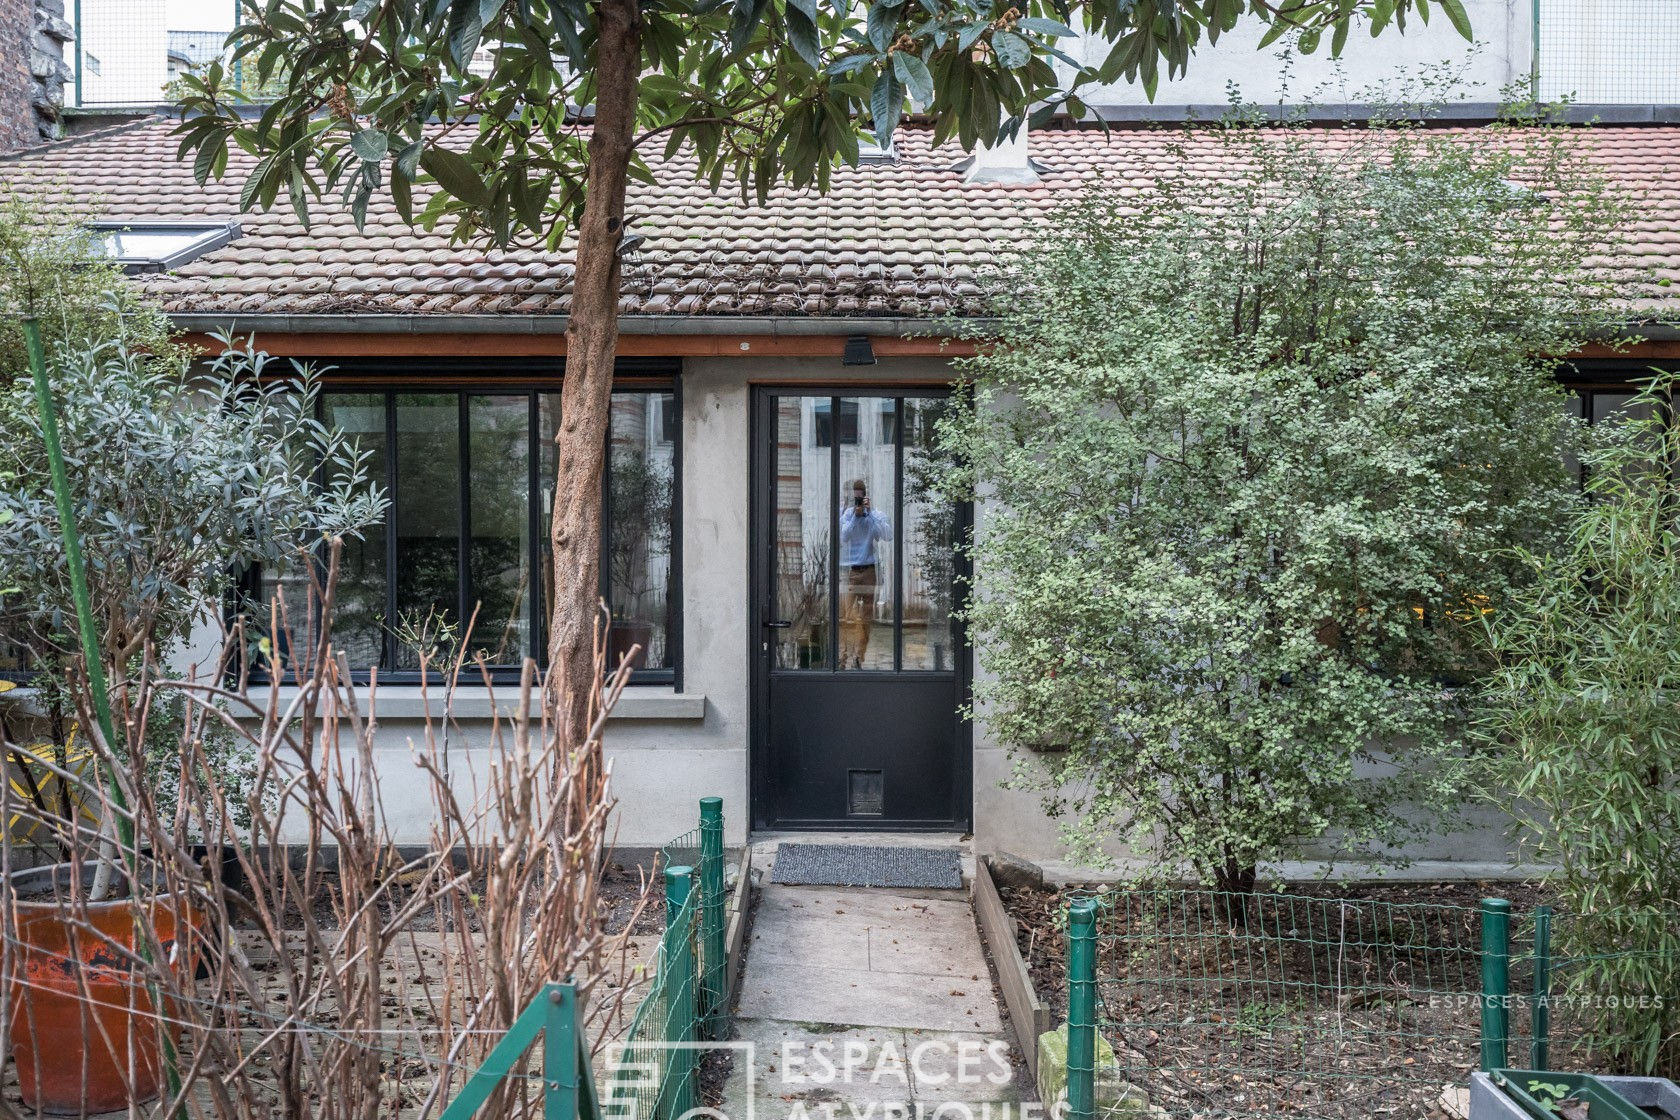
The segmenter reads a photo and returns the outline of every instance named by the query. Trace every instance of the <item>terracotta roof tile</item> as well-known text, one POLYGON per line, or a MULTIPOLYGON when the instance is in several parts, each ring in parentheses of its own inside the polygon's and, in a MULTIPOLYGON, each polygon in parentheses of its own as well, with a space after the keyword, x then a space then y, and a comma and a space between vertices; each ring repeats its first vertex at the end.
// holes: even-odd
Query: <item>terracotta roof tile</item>
MULTIPOLYGON (((626 261, 621 306, 626 313, 724 315, 938 315, 976 310, 980 273, 1002 251, 1024 239, 1037 217, 1100 174, 1121 187, 1140 189, 1184 134, 1175 131, 1043 132, 1033 135, 1034 158, 1046 168, 1034 185, 965 184, 958 168, 964 153, 931 148, 928 130, 907 127, 898 134, 899 163, 836 169, 828 197, 778 186, 763 209, 728 191, 715 195, 693 179, 694 161, 685 155, 653 167, 657 186, 631 185, 632 230, 647 238, 626 261)), ((342 208, 319 202, 308 230, 283 203, 270 213, 238 213, 239 189, 250 158, 234 152, 226 179, 200 188, 176 157, 171 123, 153 122, 32 150, 0 162, 0 190, 23 191, 101 219, 240 220, 245 236, 147 284, 172 312, 303 313, 307 312, 553 314, 567 310, 573 273, 570 241, 553 254, 524 247, 494 253, 451 244, 446 233, 408 228, 387 201, 376 201, 361 232, 342 208)), ((1639 200, 1631 244, 1616 265, 1643 272, 1644 295, 1666 301, 1673 289, 1656 287, 1656 278, 1680 278, 1680 125, 1582 129, 1575 133, 1612 177, 1639 200)), ((1191 168, 1211 178, 1229 178, 1233 171, 1212 148, 1197 152, 1192 141, 1191 168)), ((1359 143, 1360 132, 1325 132, 1329 147, 1359 143)))

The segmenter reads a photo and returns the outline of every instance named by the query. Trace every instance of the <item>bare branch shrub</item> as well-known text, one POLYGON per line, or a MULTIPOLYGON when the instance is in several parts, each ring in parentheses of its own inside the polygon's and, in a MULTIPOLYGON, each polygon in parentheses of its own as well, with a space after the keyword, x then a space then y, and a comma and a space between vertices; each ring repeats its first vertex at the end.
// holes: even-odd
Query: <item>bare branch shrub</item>
MULTIPOLYGON (((339 544, 334 541, 325 577, 312 587, 303 619, 289 618, 284 600, 273 601, 267 633, 288 635, 289 664, 272 655, 262 684, 238 657, 247 644, 235 628, 224 643, 227 658, 210 677, 169 680, 149 653, 127 683, 120 744, 92 741, 102 775, 113 775, 128 803, 139 849, 117 861, 143 888, 102 904, 80 885, 96 847, 85 823, 48 822, 78 833, 60 890, 41 901, 8 889, 3 905, 7 975, 16 978, 1 1016, 30 1016, 33 1003, 21 926, 42 910, 70 932, 58 972, 75 976, 87 1027, 127 1060, 131 1092, 142 1097, 152 1076, 163 1092, 138 1115, 318 1120, 436 1115, 545 982, 575 980, 597 1045, 625 996, 620 939, 607 931, 597 893, 613 805, 602 747, 602 726, 628 679, 628 662, 608 673, 604 623, 595 632, 596 681, 586 735, 567 741, 542 703, 545 682, 529 660, 511 703, 494 696, 481 768, 443 762, 458 677, 474 669, 459 662, 431 667, 446 678, 443 704, 408 746, 434 815, 429 845, 399 849, 379 784, 405 762, 378 730, 376 682, 358 689, 329 635, 339 544), (147 721, 167 697, 177 710, 183 780, 170 799, 143 779, 147 721), (256 772, 237 807, 204 746, 207 735, 231 730, 254 755, 256 772), (136 1013, 125 1029, 117 1009, 136 1013)), ((540 1045, 481 1116, 534 1116, 540 1109, 540 1045)), ((82 794, 112 819, 115 811, 104 789, 83 782, 82 794)), ((39 1067, 58 1059, 44 1035, 27 1057, 39 1067)), ((20 811, 11 794, 0 788, 0 812, 20 811)), ((10 1084, 2 1111, 19 1116, 10 1084)))

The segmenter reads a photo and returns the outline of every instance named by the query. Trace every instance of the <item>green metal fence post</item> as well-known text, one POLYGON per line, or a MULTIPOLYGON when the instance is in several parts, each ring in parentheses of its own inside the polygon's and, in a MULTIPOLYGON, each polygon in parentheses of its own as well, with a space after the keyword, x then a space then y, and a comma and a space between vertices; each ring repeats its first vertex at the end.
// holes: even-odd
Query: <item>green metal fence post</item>
POLYGON ((575 1032, 576 1018, 575 989, 564 985, 552 984, 547 986, 545 993, 547 1007, 543 1041, 544 1120, 578 1120, 578 1064, 579 1042, 575 1032))
POLYGON ((1552 907, 1543 905, 1536 908, 1533 947, 1533 985, 1532 990, 1530 1068, 1536 1070, 1547 1070, 1549 1065, 1549 1009, 1551 958, 1551 925, 1553 913, 1552 907))
POLYGON ((668 867, 665 872, 667 933, 674 929, 672 922, 682 922, 677 938, 666 942, 671 952, 660 964, 668 973, 667 1041, 670 1045, 666 1057, 668 1074, 664 1079, 663 1107, 659 1111, 659 1120, 675 1120, 693 1108, 695 1052, 692 1045, 698 1035, 694 924, 694 910, 687 907, 693 884, 693 867, 668 867))
POLYGON ((1097 905, 1095 899, 1080 899, 1071 903, 1069 909, 1069 1003, 1066 1056, 1068 1120, 1093 1120, 1095 1110, 1096 1024, 1096 953, 1095 934, 1097 905))
POLYGON ((1508 1046, 1509 976, 1509 941, 1510 903, 1506 899, 1486 898, 1481 901, 1481 959, 1482 981, 1481 1004, 1481 1067, 1484 1072, 1506 1067, 1508 1046))
POLYGON ((727 1033, 725 992, 727 969, 725 958, 725 895, 723 833, 724 827, 722 798, 707 797, 700 800, 701 854, 700 858, 701 910, 701 967, 705 1037, 714 1040, 723 1038, 727 1033))
MULTIPOLYGON (((576 1007, 575 990, 568 985, 548 985, 519 1015, 485 1057, 480 1067, 469 1076, 454 1100, 450 1102, 441 1114, 438 1120, 472 1120, 501 1083, 512 1074, 530 1048, 554 1021, 553 990, 562 988, 562 1006, 576 1007)), ((549 1052, 545 1044, 545 1082, 547 1078, 549 1052)), ((545 1090, 545 1111, 548 1096, 545 1090)))

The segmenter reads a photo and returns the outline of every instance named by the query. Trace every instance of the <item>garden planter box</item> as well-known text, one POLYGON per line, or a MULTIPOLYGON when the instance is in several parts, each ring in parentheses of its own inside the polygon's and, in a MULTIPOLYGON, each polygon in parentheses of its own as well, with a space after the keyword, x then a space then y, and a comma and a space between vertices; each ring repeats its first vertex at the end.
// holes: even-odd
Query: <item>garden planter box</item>
POLYGON ((1030 1073, 1041 1089, 1039 1062, 1039 1038, 1053 1028, 1052 1016, 1039 997, 1017 945, 1013 921, 1005 911, 985 858, 975 859, 975 873, 972 888, 974 912, 985 944, 994 962, 1007 1014, 1030 1073))
MULTIPOLYGON (((1680 1120, 1680 1087, 1665 1078, 1604 1076, 1596 1079, 1635 1107, 1632 1115, 1643 1120, 1680 1120)), ((1502 1089, 1489 1074, 1478 1072, 1471 1075, 1469 1120, 1536 1120, 1535 1115, 1502 1089)), ((1508 1071, 1511 1075, 1560 1082, 1569 1075, 1550 1072, 1508 1071)), ((1593 1101, 1589 1113, 1591 1120, 1619 1120, 1618 1115, 1593 1101)))

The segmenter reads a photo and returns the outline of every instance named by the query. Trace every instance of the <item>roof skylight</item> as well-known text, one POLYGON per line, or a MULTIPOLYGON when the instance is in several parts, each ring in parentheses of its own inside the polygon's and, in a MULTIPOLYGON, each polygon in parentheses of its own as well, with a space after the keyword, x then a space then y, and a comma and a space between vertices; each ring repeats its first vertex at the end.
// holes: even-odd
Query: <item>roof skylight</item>
POLYGON ((242 230, 237 222, 212 223, 149 221, 119 222, 89 222, 88 227, 102 244, 105 255, 115 260, 130 274, 161 272, 176 268, 241 236, 242 230))

